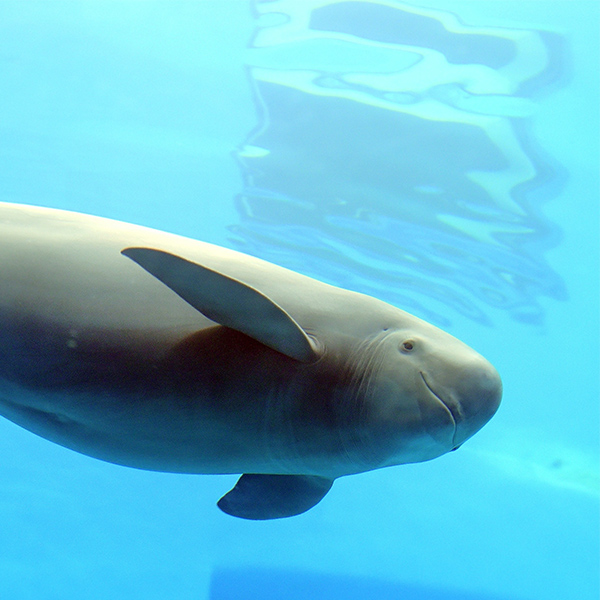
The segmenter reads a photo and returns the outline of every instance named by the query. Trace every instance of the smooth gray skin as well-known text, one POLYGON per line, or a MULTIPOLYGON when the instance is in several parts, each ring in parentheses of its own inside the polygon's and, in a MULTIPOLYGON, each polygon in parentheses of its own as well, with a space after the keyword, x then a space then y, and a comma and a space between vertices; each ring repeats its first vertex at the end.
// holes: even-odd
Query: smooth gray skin
POLYGON ((0 414, 44 438, 98 459, 142 469, 186 473, 247 473, 218 504, 224 511, 244 518, 265 519, 299 514, 320 501, 337 477, 389 466, 430 460, 458 447, 493 417, 501 399, 501 381, 495 369, 471 348, 430 324, 375 298, 333 287, 266 262, 224 248, 117 221, 46 208, 0 203, 0 414))

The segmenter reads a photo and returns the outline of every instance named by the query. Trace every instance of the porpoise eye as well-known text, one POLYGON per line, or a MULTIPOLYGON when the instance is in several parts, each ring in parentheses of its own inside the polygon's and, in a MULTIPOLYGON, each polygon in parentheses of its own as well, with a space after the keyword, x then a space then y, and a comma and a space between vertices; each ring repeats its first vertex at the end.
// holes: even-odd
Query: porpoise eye
POLYGON ((411 340, 405 340, 400 346, 402 351, 406 352, 410 352, 414 349, 415 345, 413 341, 411 340))

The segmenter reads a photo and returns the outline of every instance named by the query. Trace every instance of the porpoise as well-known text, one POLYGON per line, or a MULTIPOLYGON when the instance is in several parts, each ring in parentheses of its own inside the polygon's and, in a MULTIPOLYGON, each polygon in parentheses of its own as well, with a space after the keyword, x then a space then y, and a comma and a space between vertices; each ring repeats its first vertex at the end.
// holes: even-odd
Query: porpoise
POLYGON ((91 457, 136 468, 177 473, 242 474, 235 487, 217 503, 225 513, 248 519, 272 519, 300 514, 319 502, 339 477, 395 465, 427 461, 457 448, 488 422, 499 406, 503 386, 495 368, 473 349, 433 325, 373 297, 335 287, 259 259, 226 248, 122 222, 50 208, 0 203, 0 414, 31 432, 91 457))

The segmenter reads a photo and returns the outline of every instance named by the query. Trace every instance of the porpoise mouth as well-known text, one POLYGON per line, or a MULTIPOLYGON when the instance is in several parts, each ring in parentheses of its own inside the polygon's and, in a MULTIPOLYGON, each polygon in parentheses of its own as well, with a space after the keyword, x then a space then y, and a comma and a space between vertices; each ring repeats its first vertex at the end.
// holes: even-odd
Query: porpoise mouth
POLYGON ((454 408, 442 399, 432 388, 427 381, 423 372, 419 372, 427 388, 438 401, 447 409, 451 417, 454 424, 455 432, 455 436, 458 421, 460 420, 456 410, 456 408, 454 408))

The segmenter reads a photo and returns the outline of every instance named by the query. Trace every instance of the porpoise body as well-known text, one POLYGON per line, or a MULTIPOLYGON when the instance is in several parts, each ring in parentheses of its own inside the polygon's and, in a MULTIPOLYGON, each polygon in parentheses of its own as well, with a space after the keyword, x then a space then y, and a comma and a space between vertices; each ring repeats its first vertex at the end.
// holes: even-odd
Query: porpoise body
POLYGON ((168 472, 209 474, 244 473, 218 504, 227 513, 249 519, 270 519, 300 514, 320 501, 338 477, 389 466, 430 460, 460 446, 492 417, 501 401, 501 380, 492 365, 468 346, 429 323, 374 298, 332 286, 250 256, 221 247, 122 222, 54 209, 0 202, 0 414, 44 438, 95 458, 136 468, 168 472))

